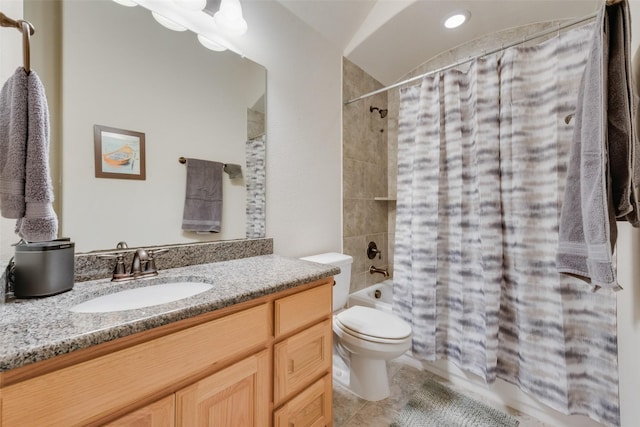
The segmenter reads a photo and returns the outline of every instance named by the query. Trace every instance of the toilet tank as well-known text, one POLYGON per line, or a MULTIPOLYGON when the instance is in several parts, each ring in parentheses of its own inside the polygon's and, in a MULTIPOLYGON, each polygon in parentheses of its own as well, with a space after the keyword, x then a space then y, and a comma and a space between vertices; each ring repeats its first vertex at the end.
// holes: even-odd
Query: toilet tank
POLYGON ((302 260, 314 262, 322 264, 336 266, 340 268, 341 272, 333 278, 336 282, 333 288, 333 310, 334 312, 344 307, 348 298, 350 287, 351 266, 353 259, 351 256, 339 253, 331 252, 333 253, 325 253, 301 258, 302 260))

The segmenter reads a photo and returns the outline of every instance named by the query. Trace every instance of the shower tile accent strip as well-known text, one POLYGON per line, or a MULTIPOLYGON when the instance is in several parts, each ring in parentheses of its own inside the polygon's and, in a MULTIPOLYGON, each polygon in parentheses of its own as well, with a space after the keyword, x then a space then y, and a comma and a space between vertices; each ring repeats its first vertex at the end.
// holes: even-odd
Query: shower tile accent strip
POLYGON ((265 255, 227 261, 194 265, 161 271, 159 277, 115 283, 107 279, 94 280, 79 284, 69 291, 58 295, 35 299, 15 299, 0 306, 0 372, 5 371, 130 335, 233 305, 289 289, 338 274, 340 268, 276 255, 265 255), (76 313, 68 311, 70 307, 95 297, 128 289, 177 281, 181 282, 192 281, 212 284, 213 288, 195 296, 164 304, 137 309, 105 313, 76 313))
POLYGON ((246 198, 246 204, 247 238, 257 238, 264 237, 266 232, 265 226, 266 220, 265 214, 266 204, 266 181, 265 160, 266 156, 265 137, 264 135, 248 140, 246 144, 246 176, 245 178, 247 191, 246 198))

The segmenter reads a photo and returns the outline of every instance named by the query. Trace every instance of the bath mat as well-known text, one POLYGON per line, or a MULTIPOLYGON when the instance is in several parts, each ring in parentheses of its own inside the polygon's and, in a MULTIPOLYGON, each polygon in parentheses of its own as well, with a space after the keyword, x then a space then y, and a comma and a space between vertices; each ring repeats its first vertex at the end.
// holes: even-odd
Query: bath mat
POLYGON ((519 421, 513 417, 476 400, 467 397, 446 387, 433 380, 427 380, 413 396, 392 423, 390 427, 514 427, 519 425, 519 421))

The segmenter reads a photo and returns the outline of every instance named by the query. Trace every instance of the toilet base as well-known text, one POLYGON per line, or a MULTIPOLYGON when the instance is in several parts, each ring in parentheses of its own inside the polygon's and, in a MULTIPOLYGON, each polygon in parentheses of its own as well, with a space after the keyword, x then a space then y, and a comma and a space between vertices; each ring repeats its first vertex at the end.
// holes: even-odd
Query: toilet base
POLYGON ((351 354, 350 361, 349 389, 358 396, 369 401, 377 401, 382 400, 390 396, 390 392, 386 361, 382 359, 374 359, 366 357, 361 357, 356 354, 351 354))

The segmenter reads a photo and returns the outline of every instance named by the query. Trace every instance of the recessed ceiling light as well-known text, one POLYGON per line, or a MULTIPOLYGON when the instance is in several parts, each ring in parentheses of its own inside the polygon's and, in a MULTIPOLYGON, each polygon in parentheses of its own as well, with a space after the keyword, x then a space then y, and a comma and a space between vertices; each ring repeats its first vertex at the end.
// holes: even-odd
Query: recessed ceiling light
POLYGON ((459 11, 449 15, 445 18, 443 24, 446 28, 451 29, 456 28, 462 25, 468 20, 470 16, 470 12, 466 10, 462 10, 464 11, 459 11))

